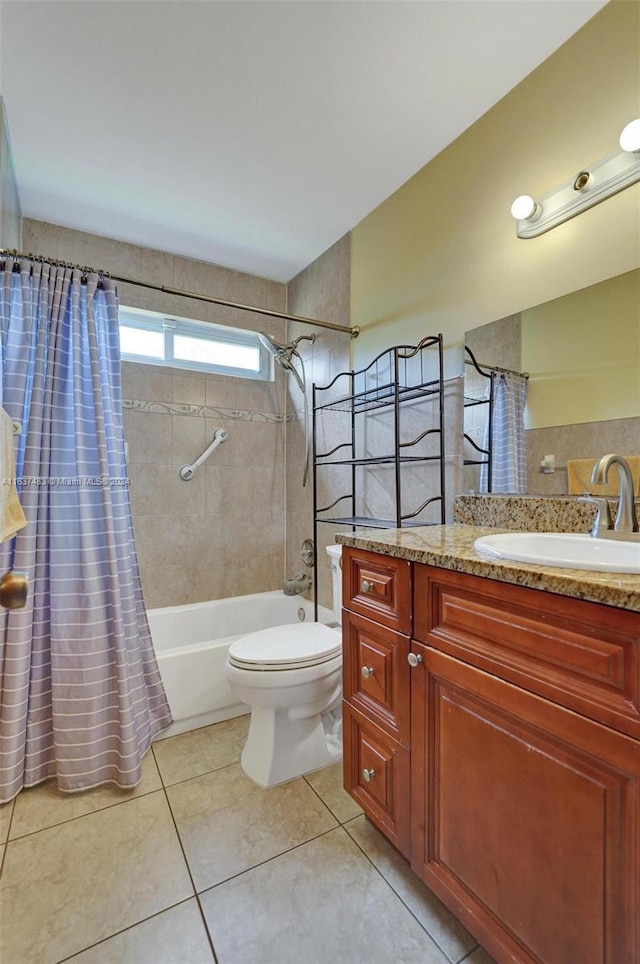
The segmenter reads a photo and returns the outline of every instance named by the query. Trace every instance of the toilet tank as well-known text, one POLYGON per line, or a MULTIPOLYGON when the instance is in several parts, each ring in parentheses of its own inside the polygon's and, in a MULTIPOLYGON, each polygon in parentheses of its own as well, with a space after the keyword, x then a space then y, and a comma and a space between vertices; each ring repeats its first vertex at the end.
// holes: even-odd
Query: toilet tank
POLYGON ((341 624, 342 595, 342 575, 341 560, 342 546, 333 544, 326 547, 326 551, 330 558, 330 565, 332 576, 332 588, 333 610, 335 619, 338 624, 341 624))

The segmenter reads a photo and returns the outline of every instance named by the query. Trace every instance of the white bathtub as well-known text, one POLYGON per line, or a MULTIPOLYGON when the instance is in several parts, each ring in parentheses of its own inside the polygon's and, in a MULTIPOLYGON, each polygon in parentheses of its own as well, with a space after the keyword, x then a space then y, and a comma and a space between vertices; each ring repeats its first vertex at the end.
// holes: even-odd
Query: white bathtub
MULTIPOLYGON (((251 632, 299 620, 302 613, 305 620, 313 620, 313 603, 298 596, 285 596, 280 590, 186 605, 149 610, 147 614, 159 667, 175 723, 161 737, 166 737, 245 714, 250 710, 247 705, 234 700, 224 676, 224 667, 229 646, 237 638, 251 632)), ((318 619, 328 623, 334 620, 332 611, 321 607, 318 619)))

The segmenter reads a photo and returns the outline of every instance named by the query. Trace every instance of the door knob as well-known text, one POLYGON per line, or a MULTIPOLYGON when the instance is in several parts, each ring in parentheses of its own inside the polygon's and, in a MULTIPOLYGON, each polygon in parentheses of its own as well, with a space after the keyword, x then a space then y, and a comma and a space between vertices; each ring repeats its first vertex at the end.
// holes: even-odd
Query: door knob
POLYGON ((374 676, 375 668, 371 667, 363 666, 361 670, 361 674, 364 679, 368 679, 374 676))
POLYGON ((423 657, 419 654, 415 654, 411 652, 408 655, 408 661, 411 667, 415 667, 419 665, 419 664, 423 662, 423 657))
POLYGON ((364 593, 369 593, 374 592, 375 587, 373 583, 365 579, 361 580, 361 591, 364 593))
POLYGON ((370 769, 364 768, 362 772, 362 776, 365 782, 369 782, 375 775, 375 769, 371 768, 370 769))
POLYGON ((28 588, 27 576, 23 573, 10 570, 3 575, 0 579, 0 606, 7 609, 17 609, 24 608, 26 603, 28 588))

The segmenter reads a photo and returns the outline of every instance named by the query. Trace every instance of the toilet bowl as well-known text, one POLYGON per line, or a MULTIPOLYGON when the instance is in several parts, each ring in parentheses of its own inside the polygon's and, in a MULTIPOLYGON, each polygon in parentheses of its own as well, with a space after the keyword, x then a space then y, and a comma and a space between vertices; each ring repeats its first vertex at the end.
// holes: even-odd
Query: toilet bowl
POLYGON ((342 674, 342 645, 340 625, 341 594, 340 545, 326 547, 330 557, 333 580, 333 606, 338 626, 330 627, 320 623, 299 623, 283 625, 249 634, 233 642, 230 647, 225 668, 225 676, 232 692, 252 709, 249 731, 241 757, 241 766, 249 778, 262 787, 271 787, 339 760, 342 754, 341 722, 342 674))

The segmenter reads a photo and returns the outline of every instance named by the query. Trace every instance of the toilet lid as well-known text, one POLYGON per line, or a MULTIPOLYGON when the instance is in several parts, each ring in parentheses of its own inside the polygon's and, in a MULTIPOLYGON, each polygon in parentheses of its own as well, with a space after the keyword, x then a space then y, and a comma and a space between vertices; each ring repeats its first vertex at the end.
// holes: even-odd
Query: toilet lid
POLYGON ((255 632, 236 640, 231 644, 228 655, 231 663, 240 668, 277 669, 289 669, 312 666, 332 659, 341 654, 341 638, 340 633, 320 623, 296 623, 283 625, 255 632))

